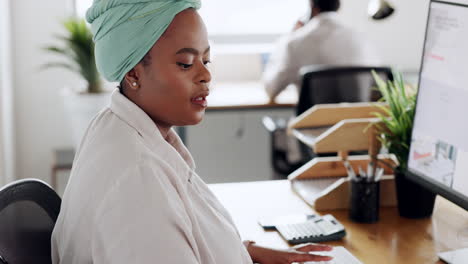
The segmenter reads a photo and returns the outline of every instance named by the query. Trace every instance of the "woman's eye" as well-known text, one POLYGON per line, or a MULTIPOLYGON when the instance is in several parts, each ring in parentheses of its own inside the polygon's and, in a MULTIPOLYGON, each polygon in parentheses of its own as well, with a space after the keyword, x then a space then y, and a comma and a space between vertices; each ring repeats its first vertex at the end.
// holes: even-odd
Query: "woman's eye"
POLYGON ((183 68, 184 69, 189 69, 192 65, 193 64, 188 64, 177 62, 177 65, 183 68))
POLYGON ((203 65, 207 65, 212 62, 209 60, 202 62, 205 64, 203 65))

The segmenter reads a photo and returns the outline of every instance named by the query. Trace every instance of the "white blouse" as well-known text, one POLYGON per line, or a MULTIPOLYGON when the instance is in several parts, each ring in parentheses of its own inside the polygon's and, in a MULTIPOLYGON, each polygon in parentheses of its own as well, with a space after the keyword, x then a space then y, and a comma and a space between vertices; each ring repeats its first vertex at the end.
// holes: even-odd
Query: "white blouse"
POLYGON ((195 172, 195 164, 190 154, 174 131, 170 131, 166 142, 154 123, 147 114, 116 90, 112 95, 110 107, 105 109, 96 116, 88 129, 75 158, 71 175, 63 197, 61 211, 52 235, 52 256, 54 264, 93 263, 139 263, 173 263, 234 264, 253 263, 242 242, 235 226, 230 216, 206 185, 195 172))

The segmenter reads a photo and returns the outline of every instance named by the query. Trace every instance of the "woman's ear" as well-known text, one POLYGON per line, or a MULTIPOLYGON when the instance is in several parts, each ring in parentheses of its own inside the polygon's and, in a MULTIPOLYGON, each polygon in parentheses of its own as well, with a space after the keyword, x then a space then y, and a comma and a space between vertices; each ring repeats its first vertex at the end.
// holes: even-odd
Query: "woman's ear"
POLYGON ((140 80, 140 76, 141 76, 138 71, 140 69, 137 69, 138 65, 132 69, 126 74, 124 78, 126 83, 127 88, 135 91, 137 90, 141 87, 140 80))

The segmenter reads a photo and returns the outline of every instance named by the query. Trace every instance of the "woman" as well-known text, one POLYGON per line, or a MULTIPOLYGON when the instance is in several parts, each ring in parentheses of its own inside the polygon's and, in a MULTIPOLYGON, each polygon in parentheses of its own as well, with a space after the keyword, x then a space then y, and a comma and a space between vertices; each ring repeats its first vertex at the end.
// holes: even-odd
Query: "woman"
POLYGON ((95 0, 87 15, 95 35, 97 67, 108 81, 121 81, 121 87, 112 94, 110 107, 99 113, 92 122, 77 152, 71 176, 64 195, 61 211, 54 230, 52 240, 53 263, 170 263, 237 264, 257 262, 262 263, 291 263, 297 261, 323 261, 331 258, 309 254, 313 250, 331 250, 329 246, 307 245, 288 251, 275 250, 261 247, 249 241, 242 243, 230 216, 195 172, 195 166, 191 156, 171 127, 197 124, 202 120, 207 104, 211 76, 207 66, 210 59, 210 51, 205 27, 197 11, 201 4, 196 0, 95 0))

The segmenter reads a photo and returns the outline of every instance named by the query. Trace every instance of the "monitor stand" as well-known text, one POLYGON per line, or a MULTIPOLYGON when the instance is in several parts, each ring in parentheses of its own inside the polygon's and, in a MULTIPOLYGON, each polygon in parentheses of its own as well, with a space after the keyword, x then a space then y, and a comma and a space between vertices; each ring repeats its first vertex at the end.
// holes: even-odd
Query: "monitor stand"
MULTIPOLYGON (((444 252, 439 253, 438 255, 441 260, 449 264, 460 264, 467 263, 468 257, 468 248, 462 248, 460 249, 444 252)), ((467 228, 458 235, 458 239, 461 243, 464 246, 468 244, 468 228, 467 228)))

